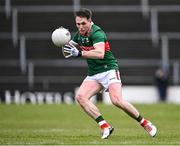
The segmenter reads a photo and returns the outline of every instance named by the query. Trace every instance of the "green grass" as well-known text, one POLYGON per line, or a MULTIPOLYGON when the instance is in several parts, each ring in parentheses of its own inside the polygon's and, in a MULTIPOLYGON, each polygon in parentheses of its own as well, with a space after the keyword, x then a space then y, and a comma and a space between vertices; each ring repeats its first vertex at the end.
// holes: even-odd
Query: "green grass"
POLYGON ((147 118, 152 120, 154 124, 156 124, 158 128, 158 134, 156 138, 152 138, 140 127, 138 123, 129 117, 123 112, 119 110, 113 106, 104 105, 100 104, 97 105, 100 109, 104 116, 106 120, 114 126, 115 130, 112 136, 107 140, 101 140, 100 135, 100 130, 97 124, 83 112, 79 105, 30 105, 31 104, 23 105, 4 105, 0 104, 0 144, 3 145, 69 145, 139 145, 180 145, 180 105, 166 104, 140 105, 135 105, 141 112, 143 116, 147 118))

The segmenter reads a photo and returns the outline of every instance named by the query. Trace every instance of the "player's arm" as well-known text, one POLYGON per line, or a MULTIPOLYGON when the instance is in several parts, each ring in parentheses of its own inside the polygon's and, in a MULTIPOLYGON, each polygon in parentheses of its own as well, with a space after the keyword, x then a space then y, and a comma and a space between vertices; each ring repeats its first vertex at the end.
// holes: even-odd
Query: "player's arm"
POLYGON ((94 49, 88 51, 84 51, 83 49, 82 53, 82 57, 86 58, 99 59, 104 59, 105 53, 105 46, 106 36, 104 32, 99 30, 97 31, 93 34, 91 39, 92 39, 94 49))
POLYGON ((77 48, 79 48, 78 44, 74 44, 76 43, 72 41, 71 40, 69 44, 64 46, 62 49, 63 49, 63 53, 66 58, 68 58, 72 56, 80 56, 86 58, 98 59, 102 59, 104 58, 105 50, 105 43, 103 42, 99 42, 93 45, 94 49, 89 51, 81 51, 77 48))
POLYGON ((68 58, 72 56, 76 57, 80 56, 79 57, 87 58, 98 59, 102 59, 104 58, 105 50, 105 44, 104 42, 101 42, 97 43, 93 45, 94 49, 89 51, 81 51, 76 47, 79 47, 74 45, 76 44, 70 43, 66 45, 61 49, 63 49, 63 53, 66 59, 67 58, 68 58))
POLYGON ((82 53, 81 51, 82 57, 86 58, 99 59, 103 59, 104 58, 105 50, 105 43, 103 42, 99 42, 93 45, 94 49, 89 51, 82 51, 82 53))

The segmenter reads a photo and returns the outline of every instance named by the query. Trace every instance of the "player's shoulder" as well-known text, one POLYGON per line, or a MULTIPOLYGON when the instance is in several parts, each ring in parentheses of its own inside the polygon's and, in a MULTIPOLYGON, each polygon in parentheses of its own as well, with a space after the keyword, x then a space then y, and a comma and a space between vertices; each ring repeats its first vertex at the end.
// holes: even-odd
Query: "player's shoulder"
POLYGON ((94 24, 92 26, 92 31, 91 36, 94 37, 99 36, 105 38, 106 38, 106 36, 105 32, 101 29, 102 28, 94 24))
POLYGON ((72 39, 73 41, 77 42, 78 38, 80 35, 78 31, 77 31, 71 36, 73 36, 72 39))
POLYGON ((101 29, 102 28, 94 24, 92 26, 92 33, 94 33, 98 31, 102 31, 103 33, 103 30, 101 29))
POLYGON ((79 32, 77 30, 73 35, 73 37, 75 37, 79 35, 79 32))

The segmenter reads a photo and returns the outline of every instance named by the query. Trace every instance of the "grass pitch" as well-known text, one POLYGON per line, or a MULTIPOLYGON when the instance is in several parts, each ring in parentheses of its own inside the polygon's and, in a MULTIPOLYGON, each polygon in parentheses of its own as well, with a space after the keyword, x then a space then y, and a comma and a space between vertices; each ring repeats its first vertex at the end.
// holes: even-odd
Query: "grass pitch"
POLYGON ((180 105, 166 104, 140 105, 135 105, 142 115, 151 120, 158 128, 158 133, 156 138, 152 138, 141 128, 139 124, 128 116, 123 112, 119 110, 115 107, 111 105, 105 105, 99 104, 97 105, 100 109, 103 115, 108 122, 114 126, 115 130, 111 137, 107 140, 101 140, 100 130, 97 124, 91 118, 90 119, 78 105, 67 105, 63 104, 59 105, 33 105, 29 104, 23 105, 6 105, 0 104, 0 144, 3 145, 132 145, 180 145, 180 105))

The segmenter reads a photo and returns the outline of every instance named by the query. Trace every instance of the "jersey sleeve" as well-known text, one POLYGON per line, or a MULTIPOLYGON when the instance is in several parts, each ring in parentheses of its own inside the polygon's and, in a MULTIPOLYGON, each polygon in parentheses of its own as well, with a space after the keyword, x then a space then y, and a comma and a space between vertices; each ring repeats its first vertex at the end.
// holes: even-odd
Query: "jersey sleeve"
POLYGON ((93 44, 95 44, 101 42, 106 42, 106 36, 104 32, 99 30, 99 31, 94 32, 93 36, 92 34, 92 38, 93 44))

